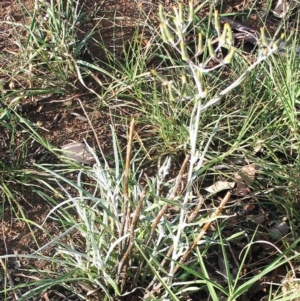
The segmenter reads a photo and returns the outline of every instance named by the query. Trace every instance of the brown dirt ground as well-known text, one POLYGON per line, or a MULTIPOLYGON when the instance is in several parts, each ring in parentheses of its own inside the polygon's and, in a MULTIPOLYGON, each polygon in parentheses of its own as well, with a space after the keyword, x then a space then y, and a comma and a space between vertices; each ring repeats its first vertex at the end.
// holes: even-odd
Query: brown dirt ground
MULTIPOLYGON (((78 91, 76 93, 47 99, 49 101, 67 98, 72 100, 68 102, 46 103, 42 104, 34 102, 26 104, 22 113, 24 117, 35 123, 40 122, 43 127, 49 131, 40 132, 50 143, 59 146, 70 140, 82 141, 84 137, 92 144, 96 144, 91 130, 86 121, 81 121, 71 113, 75 113, 85 116, 77 101, 78 91), (52 122, 58 117, 59 123, 52 122)), ((9 202, 2 200, 4 210, 1 223, 0 248, 0 254, 29 254, 48 242, 48 238, 35 226, 30 227, 17 217, 21 212, 14 212, 9 202), (39 240, 36 242, 32 234, 39 240)), ((87 11, 93 10, 93 17, 99 17, 104 16, 113 20, 115 15, 121 17, 119 23, 120 27, 116 41, 117 45, 120 49, 122 41, 130 38, 134 30, 134 20, 138 19, 139 11, 136 1, 130 0, 124 1, 106 0, 86 0, 85 5, 87 11), (97 5, 101 5, 101 10, 96 11, 97 5), (126 33, 121 35, 121 27, 126 33)), ((42 223, 50 208, 44 201, 31 191, 31 187, 22 187, 15 185, 16 200, 21 207, 27 218, 38 224, 42 223)), ((83 90, 80 97, 96 129, 101 145, 106 152, 112 153, 109 125, 112 121, 109 116, 109 109, 98 111, 93 107, 90 100, 91 96, 83 90)), ((9 0, 2 0, 0 4, 0 21, 14 20, 21 23, 28 24, 28 20, 22 13, 17 1, 9 0)), ((3 54, 8 53, 12 54, 18 52, 19 48, 15 43, 12 29, 9 25, 0 24, 0 49, 3 54)), ((251 1, 237 0, 232 0, 223 5, 222 12, 235 13, 250 9, 251 1)), ((112 22, 104 21, 99 25, 104 40, 108 46, 112 46, 111 32, 116 28, 112 22)), ((48 293, 48 299, 53 300, 76 300, 75 297, 58 288, 48 293)), ((29 264, 39 269, 50 268, 46 263, 20 259, 20 264, 23 268, 29 264)), ((4 142, 8 137, 0 137, 1 159, 7 162, 11 160, 6 156, 9 150, 4 142)), ((140 7, 153 14, 159 1, 143 1, 140 7)), ((45 227, 51 235, 58 236, 62 230, 58 228, 55 222, 48 222, 45 227)), ((258 14, 251 14, 249 24, 256 29, 260 26, 258 14)), ((127 127, 121 125, 118 129, 118 134, 125 146, 127 127)), ((22 0, 23 4, 27 9, 33 10, 34 0, 22 0)), ((30 280, 24 276, 14 277, 15 283, 30 280)), ((271 31, 276 29, 276 21, 269 20, 268 24, 271 31)), ((93 52, 99 56, 103 55, 96 46, 90 45, 93 52)), ((263 10, 263 1, 258 1, 256 5, 259 13, 263 10)), ((14 276, 13 268, 16 262, 8 262, 7 265, 14 276)), ((93 24, 92 23, 81 29, 82 34, 86 33, 93 24)), ((115 114, 132 115, 132 112, 116 111, 115 114)), ((0 73, 0 77, 7 85, 10 81, 0 73)), ((0 58, 1 68, 7 64, 4 58, 0 58)), ((172 7, 172 1, 166 1, 166 7, 172 7)), ((9 295, 6 300, 14 300, 13 295, 9 295)), ((51 247, 45 252, 51 256, 51 247)), ((45 296, 41 296, 40 300, 47 300, 45 296)), ((206 14, 205 8, 199 13, 206 14)), ((19 139, 26 139, 21 134, 19 139)), ((0 135, 5 135, 2 129, 0 135)), ((33 161, 40 159, 33 157, 33 161)), ((55 159, 49 157, 50 161, 55 159)))

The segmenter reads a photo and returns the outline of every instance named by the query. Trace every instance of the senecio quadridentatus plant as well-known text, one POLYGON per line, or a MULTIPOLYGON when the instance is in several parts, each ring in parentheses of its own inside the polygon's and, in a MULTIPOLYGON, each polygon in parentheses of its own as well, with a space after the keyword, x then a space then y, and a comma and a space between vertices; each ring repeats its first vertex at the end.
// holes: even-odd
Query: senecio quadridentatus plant
MULTIPOLYGON (((207 38, 205 43, 203 34, 200 32, 198 33, 195 53, 191 57, 188 53, 186 42, 186 38, 189 33, 190 27, 194 20, 194 5, 192 0, 189 4, 187 19, 184 12, 183 6, 180 2, 177 7, 173 7, 174 13, 173 21, 167 15, 161 3, 159 6, 160 29, 162 41, 175 49, 181 56, 182 61, 186 62, 194 80, 197 90, 197 95, 186 95, 187 80, 185 75, 182 75, 181 91, 180 95, 182 99, 190 98, 201 99, 206 99, 208 95, 207 89, 204 86, 203 75, 207 74, 225 65, 231 64, 237 49, 234 45, 234 36, 231 27, 229 23, 225 23, 222 29, 218 11, 214 11, 214 25, 217 35, 216 39, 207 38), (208 51, 208 57, 203 63, 195 63, 195 59, 202 55, 206 51, 208 51), (228 53, 224 58, 219 59, 218 54, 222 48, 228 48, 228 53), (219 63, 209 68, 212 60, 219 63)), ((221 99, 232 90, 239 85, 254 68, 273 54, 283 50, 292 39, 293 31, 285 42, 285 34, 282 34, 279 39, 275 40, 268 38, 265 33, 265 27, 260 27, 260 39, 257 44, 260 46, 259 54, 255 62, 250 65, 234 82, 207 102, 201 105, 201 112, 214 105, 219 104, 221 99)), ((152 70, 152 74, 159 78, 168 88, 170 100, 176 99, 173 89, 172 81, 168 80, 162 75, 158 74, 155 70, 152 70)))
POLYGON ((239 86, 251 71, 273 54, 286 47, 287 43, 291 40, 291 35, 285 42, 285 36, 283 33, 278 40, 274 40, 267 38, 264 28, 261 28, 260 36, 257 40, 259 51, 256 60, 249 65, 245 65, 245 70, 225 88, 221 92, 217 92, 211 99, 208 99, 209 95, 204 83, 204 76, 209 73, 223 66, 231 64, 239 55, 237 49, 234 45, 234 35, 229 23, 225 23, 222 28, 218 11, 214 11, 214 26, 216 33, 216 39, 205 38, 203 33, 199 32, 195 44, 195 50, 191 51, 186 42, 191 28, 195 18, 193 1, 190 1, 188 9, 184 10, 182 4, 178 3, 178 7, 174 7, 174 14, 173 18, 165 12, 162 5, 159 6, 160 30, 161 37, 164 42, 176 51, 181 57, 182 62, 180 64, 191 77, 195 85, 195 92, 189 92, 186 75, 182 75, 179 89, 176 89, 172 80, 154 70, 150 71, 154 76, 158 78, 167 89, 170 101, 191 99, 194 103, 194 107, 190 117, 189 132, 190 165, 187 178, 187 185, 180 211, 177 233, 174 241, 171 264, 168 276, 168 282, 172 279, 176 270, 175 263, 181 255, 178 249, 181 235, 187 225, 186 222, 186 213, 188 202, 192 193, 192 187, 197 175, 203 164, 206 153, 213 136, 217 133, 218 123, 222 117, 215 121, 215 126, 210 137, 206 143, 201 143, 203 147, 200 151, 197 139, 199 132, 200 117, 203 112, 214 105, 218 105, 223 97, 235 88, 239 86), (221 52, 221 48, 227 48, 227 55, 223 56, 221 52), (187 95, 191 93, 194 95, 187 95))

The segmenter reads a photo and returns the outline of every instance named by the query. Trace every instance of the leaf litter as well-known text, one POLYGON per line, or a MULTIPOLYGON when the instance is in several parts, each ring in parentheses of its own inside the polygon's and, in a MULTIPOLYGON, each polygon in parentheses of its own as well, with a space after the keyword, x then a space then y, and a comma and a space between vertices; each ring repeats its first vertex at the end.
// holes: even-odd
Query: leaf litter
MULTIPOLYGON (((215 279, 215 272, 221 276, 216 281, 224 284, 228 283, 229 279, 233 280, 237 276, 237 271, 241 268, 240 265, 246 249, 248 249, 248 253, 246 262, 243 267, 243 274, 242 279, 256 273, 255 271, 271 263, 278 250, 283 248, 282 239, 289 236, 290 230, 286 216, 276 220, 270 220, 269 216, 269 212, 263 209, 253 196, 253 187, 258 172, 258 168, 256 164, 249 164, 241 167, 233 176, 233 181, 227 181, 219 180, 210 186, 203 189, 210 193, 209 197, 220 194, 220 192, 231 190, 231 198, 228 203, 235 204, 238 209, 233 215, 231 208, 225 211, 228 215, 225 222, 225 226, 222 235, 227 243, 227 248, 225 248, 226 255, 224 258, 224 250, 218 249, 217 263, 211 271, 211 279, 215 279), (253 232, 252 242, 258 241, 256 245, 249 241, 248 234, 253 232)), ((282 291, 285 296, 290 295, 287 290, 286 278, 290 280, 294 293, 300 293, 299 286, 295 283, 296 279, 288 276, 292 270, 288 268, 279 267, 270 273, 264 276, 241 297, 241 300, 251 300, 258 295, 262 296, 261 301, 265 300, 264 295, 268 294, 272 283, 283 284, 282 291)), ((209 230, 214 233, 217 229, 213 222, 209 230)))

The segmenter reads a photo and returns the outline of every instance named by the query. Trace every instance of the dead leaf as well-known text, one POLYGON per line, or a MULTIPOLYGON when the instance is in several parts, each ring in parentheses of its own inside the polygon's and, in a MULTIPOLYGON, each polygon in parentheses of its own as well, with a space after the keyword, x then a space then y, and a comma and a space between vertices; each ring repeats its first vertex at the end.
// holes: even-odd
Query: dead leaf
POLYGON ((286 0, 278 0, 278 1, 274 10, 273 11, 274 16, 281 18, 285 17, 289 8, 289 2, 286 0))
POLYGON ((278 220, 274 222, 274 224, 272 228, 268 230, 269 233, 272 238, 279 239, 288 234, 290 230, 289 229, 288 224, 287 226, 286 222, 279 220, 278 220))
POLYGON ((254 204, 252 203, 248 203, 250 204, 246 204, 244 207, 244 210, 249 213, 251 212, 256 208, 254 204))
POLYGON ((233 195, 243 196, 247 196, 251 192, 250 189, 251 185, 252 185, 255 178, 256 170, 256 165, 254 164, 248 164, 250 165, 243 166, 240 171, 236 173, 234 177, 236 181, 236 187, 233 191, 233 195))
POLYGON ((265 214, 259 214, 257 215, 249 216, 248 219, 255 223, 257 225, 261 225, 265 223, 266 219, 266 218, 265 214))
POLYGON ((82 163, 90 165, 94 163, 95 162, 95 158, 88 152, 84 143, 72 142, 70 143, 65 145, 60 148, 65 152, 66 155, 80 163, 82 163))
POLYGON ((233 182, 221 181, 217 181, 212 185, 206 188, 203 188, 208 192, 214 194, 215 194, 221 191, 226 190, 233 189, 235 185, 235 183, 233 182))

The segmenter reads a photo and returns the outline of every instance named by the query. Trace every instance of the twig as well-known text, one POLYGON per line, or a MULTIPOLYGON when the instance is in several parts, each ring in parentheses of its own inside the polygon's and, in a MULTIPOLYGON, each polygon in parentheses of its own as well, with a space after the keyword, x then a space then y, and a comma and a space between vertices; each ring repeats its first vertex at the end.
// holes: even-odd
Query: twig
POLYGON ((235 263, 237 269, 241 268, 240 267, 240 264, 234 253, 230 243, 228 241, 227 244, 232 257, 235 263))

